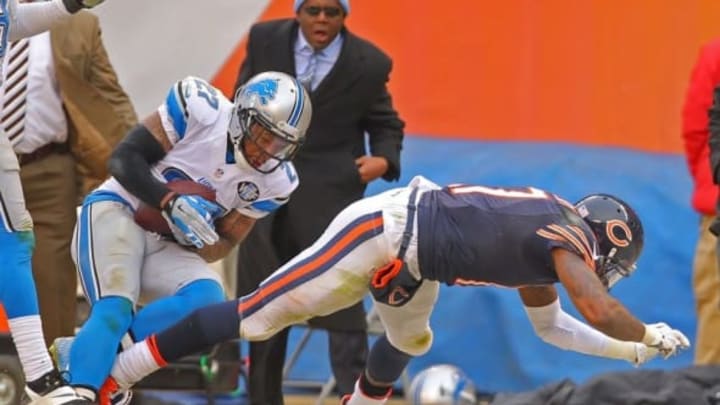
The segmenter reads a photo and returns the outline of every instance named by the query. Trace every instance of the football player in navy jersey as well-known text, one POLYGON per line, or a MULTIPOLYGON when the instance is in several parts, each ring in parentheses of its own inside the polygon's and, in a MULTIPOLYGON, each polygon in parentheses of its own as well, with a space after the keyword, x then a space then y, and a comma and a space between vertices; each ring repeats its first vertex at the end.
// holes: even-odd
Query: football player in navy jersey
POLYGON ((624 201, 609 195, 593 194, 572 205, 553 193, 533 188, 498 188, 474 185, 455 185, 442 188, 419 176, 406 187, 393 189, 354 203, 338 214, 321 237, 313 245, 281 267, 250 294, 236 300, 199 309, 180 322, 123 352, 117 359, 112 374, 115 383, 127 387, 168 362, 229 339, 263 340, 278 330, 311 317, 330 313, 359 301, 370 290, 386 332, 372 347, 366 369, 357 381, 354 393, 343 400, 349 404, 382 404, 388 399, 393 384, 412 357, 424 354, 433 343, 429 320, 441 284, 475 286, 498 285, 517 289, 537 334, 545 341, 558 347, 592 355, 626 360, 638 366, 659 354, 667 357, 690 345, 685 335, 663 323, 644 324, 608 293, 610 287, 633 272, 643 246, 643 228, 637 215, 624 201), (562 284, 586 324, 562 310, 555 284, 562 284))

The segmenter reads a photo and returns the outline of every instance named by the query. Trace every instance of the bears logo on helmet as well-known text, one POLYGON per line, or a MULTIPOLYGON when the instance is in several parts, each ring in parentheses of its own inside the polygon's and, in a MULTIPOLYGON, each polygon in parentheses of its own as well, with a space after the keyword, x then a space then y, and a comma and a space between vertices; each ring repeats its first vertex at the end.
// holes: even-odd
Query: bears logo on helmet
POLYGON ((620 279, 631 275, 635 269, 637 261, 642 251, 644 243, 644 234, 641 222, 634 210, 623 200, 608 194, 593 194, 585 197, 575 204, 575 208, 582 218, 590 227, 597 240, 596 265, 596 272, 607 288, 611 287, 620 279))

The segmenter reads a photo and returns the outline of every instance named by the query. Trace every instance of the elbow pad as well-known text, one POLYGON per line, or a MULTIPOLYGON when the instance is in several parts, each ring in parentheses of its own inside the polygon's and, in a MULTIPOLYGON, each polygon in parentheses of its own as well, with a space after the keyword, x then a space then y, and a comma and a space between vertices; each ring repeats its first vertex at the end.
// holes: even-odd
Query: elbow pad
POLYGON ((170 191, 164 183, 156 179, 150 172, 151 165, 162 159, 166 154, 162 146, 146 127, 140 124, 130 130, 126 137, 116 146, 109 160, 109 171, 128 191, 150 206, 160 208, 164 199, 170 191))

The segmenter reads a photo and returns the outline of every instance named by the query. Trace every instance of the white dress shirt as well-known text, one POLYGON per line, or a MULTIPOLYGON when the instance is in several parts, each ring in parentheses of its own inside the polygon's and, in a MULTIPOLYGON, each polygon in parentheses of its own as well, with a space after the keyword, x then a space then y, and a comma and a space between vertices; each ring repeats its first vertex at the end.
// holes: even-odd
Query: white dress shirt
MULTIPOLYGON (((325 78, 336 62, 341 50, 344 38, 340 32, 327 47, 317 51, 317 58, 315 72, 311 85, 311 89, 315 90, 321 81, 325 78)), ((305 38, 301 30, 298 30, 298 36, 295 42, 294 47, 295 69, 297 73, 304 72, 314 51, 312 47, 305 38)))
POLYGON ((30 153, 43 146, 52 142, 63 143, 67 141, 67 122, 63 107, 55 72, 49 32, 44 32, 30 38, 30 45, 27 101, 24 132, 20 141, 14 148, 15 153, 30 153))

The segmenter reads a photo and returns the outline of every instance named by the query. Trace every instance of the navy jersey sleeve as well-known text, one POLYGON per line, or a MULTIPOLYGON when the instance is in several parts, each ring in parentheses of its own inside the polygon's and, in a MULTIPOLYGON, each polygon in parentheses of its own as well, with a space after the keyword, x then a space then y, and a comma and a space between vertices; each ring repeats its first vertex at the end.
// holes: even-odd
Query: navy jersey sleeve
POLYGON ((580 256, 591 269, 595 270, 595 264, 593 254, 593 248, 594 240, 580 226, 572 224, 568 224, 552 223, 536 231, 536 234, 548 241, 548 249, 557 248, 561 248, 573 252, 580 256))

